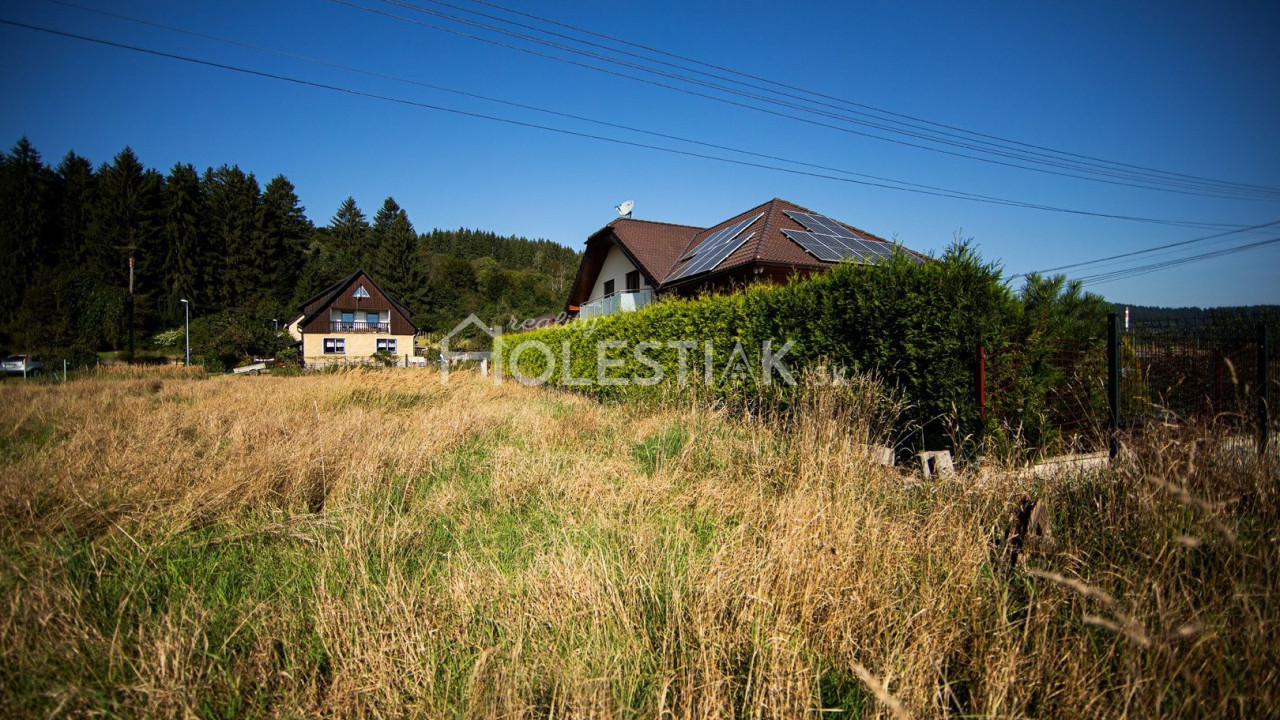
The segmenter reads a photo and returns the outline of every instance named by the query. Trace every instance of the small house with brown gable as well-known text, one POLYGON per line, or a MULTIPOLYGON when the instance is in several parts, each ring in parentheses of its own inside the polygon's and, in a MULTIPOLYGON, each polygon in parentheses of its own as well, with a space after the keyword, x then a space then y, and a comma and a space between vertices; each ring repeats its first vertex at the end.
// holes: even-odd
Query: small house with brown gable
POLYGON ((414 352, 414 337, 418 328, 411 322, 412 312, 381 289, 367 272, 358 268, 353 274, 321 291, 300 306, 301 313, 288 327, 289 332, 300 344, 302 361, 306 367, 319 367, 332 364, 361 364, 373 361, 376 354, 383 350, 396 364, 406 365, 414 352))
POLYGON ((582 318, 640 309, 658 295, 672 293, 683 296, 738 287, 754 281, 785 282, 788 278, 822 272, 841 262, 870 264, 900 252, 917 263, 924 257, 875 235, 781 199, 776 198, 706 228, 624 218, 617 218, 590 236, 565 310, 582 318))

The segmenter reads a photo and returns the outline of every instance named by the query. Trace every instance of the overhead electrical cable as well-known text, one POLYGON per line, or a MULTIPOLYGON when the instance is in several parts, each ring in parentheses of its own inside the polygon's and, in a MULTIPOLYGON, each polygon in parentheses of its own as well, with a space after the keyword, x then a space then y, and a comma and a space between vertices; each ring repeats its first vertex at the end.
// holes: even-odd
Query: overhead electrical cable
POLYGON ((1280 243, 1280 237, 1273 237, 1268 239, 1185 257, 1097 274, 1084 276, 1077 279, 1086 285, 1105 283, 1160 271, 1200 261, 1259 249, 1280 243))
POLYGON ((1053 272, 1084 267, 1112 262, 1142 255, 1156 253, 1174 248, 1182 248, 1189 245, 1227 237, 1234 235, 1273 227, 1280 224, 1280 220, 1235 229, 1200 237, 1151 247, 1106 257, 1012 275, 1010 279, 1033 274, 1042 275, 1053 272))
POLYGON ((724 151, 862 178, 951 194, 966 198, 999 201, 1003 199, 976 193, 893 179, 820 164, 797 160, 674 135, 508 100, 417 80, 359 68, 309 56, 213 35, 104 10, 85 6, 63 0, 43 0, 50 3, 146 26, 287 58, 304 61, 346 71, 424 88, 598 125, 724 151))
MULTIPOLYGON (((835 175, 719 156, 638 142, 470 111, 381 94, 157 50, 0 18, 2 24, 87 42, 214 68, 321 89, 512 125, 615 144, 730 164, 891 190, 1012 207, 1083 216, 1184 227, 1221 228, 1239 228, 1239 225, 1176 220, 1091 211, 1013 200, 926 186, 885 178, 876 181, 835 175)), ((672 136, 667 137, 695 144, 700 142, 672 136)), ((792 164, 800 164, 795 161, 783 160, 792 164)), ((725 148, 734 152, 742 151, 725 148)))
MULTIPOLYGON (((1071 165, 1054 164, 1055 166, 1086 170, 1091 168, 1104 171, 1125 168, 1140 170, 1141 175, 1112 175, 1116 177, 1125 177, 1185 181, 1190 180, 1205 189, 1258 191, 1269 192, 1266 188, 1182 175, 1177 174, 1087 158, 1082 161, 1073 159, 1073 154, 1060 152, 972 132, 955 127, 874 109, 876 112, 908 118, 907 122, 877 116, 864 109, 854 109, 853 114, 881 121, 885 121, 916 130, 971 142, 979 142, 981 146, 965 145, 960 146, 980 150, 991 148, 1002 150, 1013 150, 1016 154, 998 153, 1005 156, 1030 159, 1067 160, 1071 165), (1018 150, 1017 145, 1030 149, 1018 150)), ((722 70, 731 74, 767 83, 774 87, 744 81, 619 49, 614 45, 602 44, 467 8, 441 0, 423 0, 429 4, 453 9, 603 50, 724 81, 844 112, 850 112, 825 100, 835 100, 853 108, 866 108, 870 107, 782 84, 696 61, 687 61, 722 70), (796 90, 802 94, 797 94, 789 90, 796 90)), ((403 0, 379 0, 384 3, 404 7, 412 7, 424 12, 431 12, 403 0)), ((635 44, 575 27, 576 31, 632 46, 635 44)), ((562 27, 573 27, 540 17, 540 22, 562 27)), ((892 132, 900 132, 896 128, 875 124, 869 126, 892 132)), ((505 9, 514 14, 534 18, 539 17, 511 9, 505 9)), ((662 55, 684 59, 680 56, 656 50, 649 50, 662 55)), ((502 7, 488 2, 476 2, 482 5, 493 7, 502 7)), ((911 133, 913 137, 934 139, 930 136, 911 133)), ((1258 199, 1276 199, 1268 193, 1258 199)), ((444 14, 431 13, 443 17, 452 17, 444 14)))
MULTIPOLYGON (((828 100, 866 111, 1002 143, 1069 157, 1161 175, 1223 186, 1264 191, 1269 193, 1280 192, 1280 188, 1227 181, 1137 165, 1048 147, 963 128, 850 100, 737 70, 676 53, 545 17, 485 0, 468 0, 474 4, 492 8, 554 26, 606 40, 616 45, 623 45, 785 89, 828 100)), ((474 13, 478 12, 439 0, 425 0, 434 4, 474 13)), ((486 18, 495 16, 483 14, 486 18)))
POLYGON ((1040 159, 1004 148, 983 147, 972 142, 938 137, 910 129, 902 129, 780 100, 775 95, 761 95, 640 65, 427 8, 401 0, 378 0, 383 3, 577 55, 744 98, 825 118, 945 146, 1006 158, 1008 161, 961 152, 868 132, 737 101, 700 91, 593 65, 364 5, 348 0, 327 0, 333 3, 520 52, 705 99, 808 124, 905 146, 986 163, 1059 176, 1151 190, 1229 199, 1270 200, 1280 198, 1267 189, 1242 188, 1237 189, 1219 185, 1206 185, 1201 180, 1187 181, 1138 175, 1131 172, 1085 167, 1055 159, 1040 159), (1027 162, 1038 163, 1047 167, 1022 164, 1027 162))
MULTIPOLYGON (((1163 180, 1146 180, 1113 173, 1083 170, 1097 174, 1140 181, 1125 182, 1003 161, 884 136, 736 101, 710 94, 580 62, 424 21, 373 8, 348 0, 327 0, 332 3, 342 5, 482 42, 713 101, 812 125, 904 146, 991 164, 1059 176, 1151 190, 1163 190, 1183 194, 1230 199, 1269 200, 1280 198, 1252 191, 1228 191, 1187 186, 1180 189, 1163 180)), ((619 60, 429 9, 400 0, 378 0, 385 4, 412 10, 454 22, 636 70, 784 108, 935 143, 945 146, 984 152, 1011 160, 1034 161, 1008 152, 989 150, 969 144, 896 129, 779 100, 775 97, 755 94, 650 68, 619 60)), ((1073 170, 1079 169, 1061 163, 1042 162, 1051 167, 1073 170)))

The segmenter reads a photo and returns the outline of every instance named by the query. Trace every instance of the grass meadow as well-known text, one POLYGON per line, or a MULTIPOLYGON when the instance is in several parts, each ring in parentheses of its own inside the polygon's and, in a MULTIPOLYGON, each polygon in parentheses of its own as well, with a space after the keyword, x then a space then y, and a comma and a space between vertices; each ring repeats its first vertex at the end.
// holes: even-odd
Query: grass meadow
POLYGON ((989 467, 927 482, 869 463, 861 445, 883 431, 883 408, 868 387, 813 392, 794 422, 764 422, 705 407, 639 408, 455 372, 447 386, 429 371, 355 370, 293 377, 198 377, 175 371, 93 376, 66 383, 0 382, 0 715, 7 717, 849 718, 960 717, 1021 718, 1275 717, 1280 703, 1280 518, 1275 467, 1202 433, 1167 427, 1131 447, 1114 470, 1046 480, 989 467), (1050 522, 1044 533, 1016 532, 1032 500, 1050 522))

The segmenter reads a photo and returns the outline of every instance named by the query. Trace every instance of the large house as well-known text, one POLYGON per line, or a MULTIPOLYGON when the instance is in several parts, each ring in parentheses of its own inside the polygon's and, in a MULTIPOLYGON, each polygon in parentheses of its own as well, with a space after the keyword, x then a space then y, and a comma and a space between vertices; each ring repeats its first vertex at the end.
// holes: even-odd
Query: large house
POLYGON ((358 364, 371 362, 381 350, 396 364, 407 364, 414 353, 414 337, 418 329, 411 321, 412 313, 378 286, 376 282, 362 269, 357 269, 353 274, 316 294, 299 307, 301 314, 288 325, 289 332, 300 344, 303 363, 310 368, 333 364, 358 364))
POLYGON ((590 236, 565 310, 582 318, 638 309, 651 301, 656 294, 673 293, 687 296, 710 290, 738 287, 759 280, 783 282, 789 277, 824 271, 839 262, 871 263, 900 251, 919 263, 923 257, 872 234, 781 199, 776 198, 707 228, 622 218, 617 218, 590 236))

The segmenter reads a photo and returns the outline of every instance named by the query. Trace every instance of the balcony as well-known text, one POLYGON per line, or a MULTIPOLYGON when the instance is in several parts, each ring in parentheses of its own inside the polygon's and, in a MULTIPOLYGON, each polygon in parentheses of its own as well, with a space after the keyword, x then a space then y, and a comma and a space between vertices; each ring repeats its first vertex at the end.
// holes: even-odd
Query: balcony
POLYGON ((390 334, 390 322, 376 322, 350 321, 331 320, 330 325, 330 331, 336 333, 379 333, 390 334))
POLYGON ((618 292, 584 304, 580 307, 578 317, 583 319, 588 318, 609 315, 619 312, 628 312, 637 310, 652 302, 653 298, 653 289, 648 287, 643 289, 618 292))

